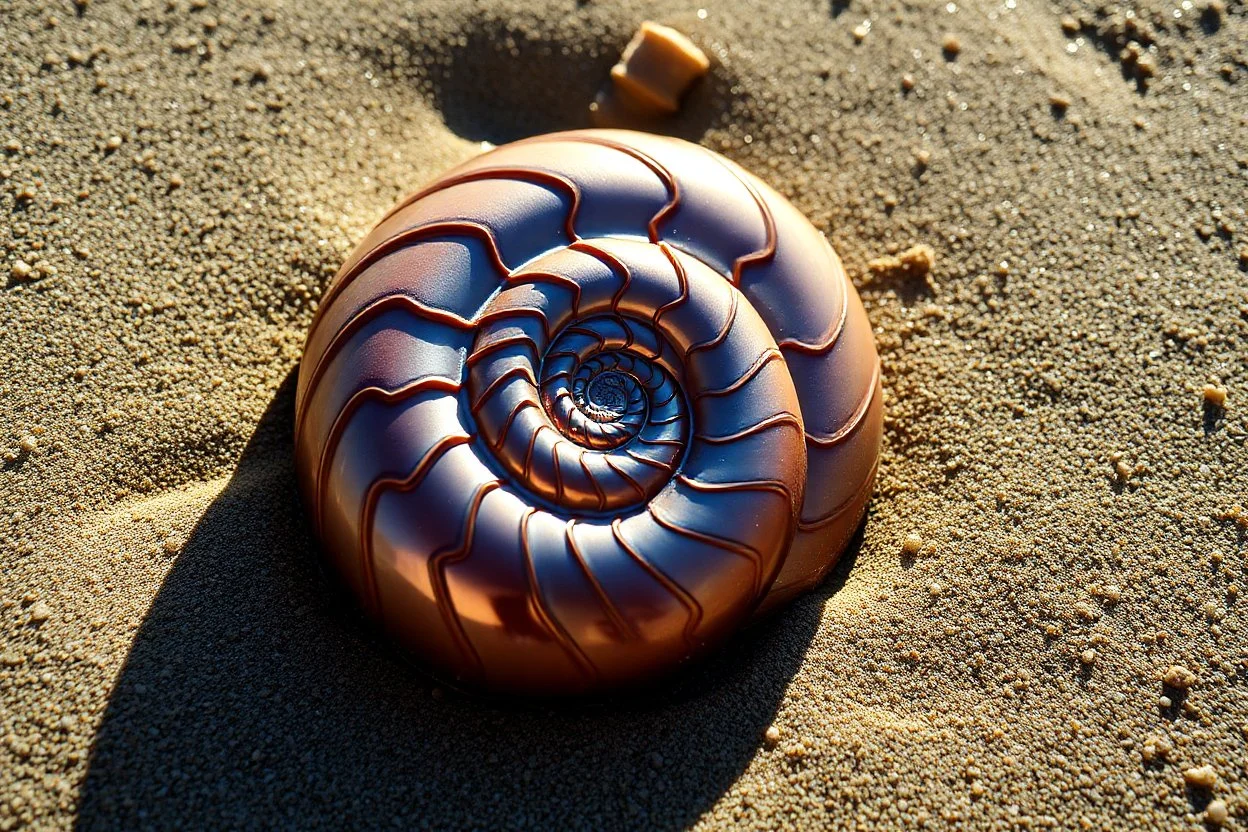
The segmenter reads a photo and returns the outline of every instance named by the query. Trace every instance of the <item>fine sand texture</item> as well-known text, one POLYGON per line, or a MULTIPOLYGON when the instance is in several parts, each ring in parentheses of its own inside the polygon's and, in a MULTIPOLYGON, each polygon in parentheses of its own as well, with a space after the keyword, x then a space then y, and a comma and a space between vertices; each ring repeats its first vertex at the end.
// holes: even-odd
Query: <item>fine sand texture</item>
POLYGON ((590 0, 376 3, 369 0, 4 0, 0 5, 0 759, 0 828, 863 829, 1217 829, 1248 825, 1248 217, 1248 10, 1242 0, 968 0, 772 0, 689 3, 590 0), (811 217, 842 255, 875 324, 888 407, 880 481, 862 534, 827 583, 675 679, 620 700, 512 705, 443 689, 381 645, 321 575, 294 485, 291 455, 293 375, 315 302, 352 245, 396 198, 491 143, 588 123, 587 105, 642 19, 686 31, 714 63, 670 130, 720 151, 765 178, 811 217))

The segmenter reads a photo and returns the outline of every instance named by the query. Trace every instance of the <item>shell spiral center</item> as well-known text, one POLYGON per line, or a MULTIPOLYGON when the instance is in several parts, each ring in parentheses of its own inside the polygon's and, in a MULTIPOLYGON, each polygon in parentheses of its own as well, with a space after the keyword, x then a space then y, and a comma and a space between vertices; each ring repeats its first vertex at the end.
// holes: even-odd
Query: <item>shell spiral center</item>
POLYGON ((678 382, 663 364, 670 349, 648 324, 619 315, 599 315, 569 322, 547 344, 543 331, 515 338, 516 316, 504 314, 479 334, 474 354, 479 356, 470 375, 470 389, 476 391, 474 409, 483 438, 495 452, 495 460, 523 487, 553 506, 592 512, 618 511, 642 504, 659 492, 677 470, 690 430, 688 409, 678 382), (535 347, 545 347, 535 368, 535 347))

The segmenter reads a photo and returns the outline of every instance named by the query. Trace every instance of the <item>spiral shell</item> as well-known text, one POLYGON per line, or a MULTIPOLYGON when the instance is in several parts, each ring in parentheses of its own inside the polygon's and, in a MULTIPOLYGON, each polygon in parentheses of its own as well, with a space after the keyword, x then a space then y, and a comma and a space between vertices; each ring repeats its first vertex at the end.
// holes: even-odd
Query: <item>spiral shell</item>
POLYGON ((879 364, 862 304, 825 238, 787 201, 726 158, 684 141, 624 131, 592 130, 546 135, 503 146, 461 165, 391 210, 349 257, 318 307, 300 367, 295 430, 299 484, 331 568, 382 627, 436 671, 464 684, 524 693, 573 693, 652 678, 719 642, 761 608, 773 606, 819 581, 839 555, 863 513, 875 474, 882 420, 879 364))

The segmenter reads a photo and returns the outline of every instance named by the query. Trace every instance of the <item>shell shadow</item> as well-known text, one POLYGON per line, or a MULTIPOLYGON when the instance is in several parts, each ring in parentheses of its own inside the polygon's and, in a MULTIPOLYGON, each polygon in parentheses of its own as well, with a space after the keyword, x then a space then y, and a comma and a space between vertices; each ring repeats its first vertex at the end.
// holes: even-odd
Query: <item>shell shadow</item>
POLYGON ((827 586, 738 635, 726 647, 659 687, 616 701, 511 704, 454 694, 435 696, 432 681, 386 650, 341 602, 319 571, 294 484, 292 441, 294 375, 292 371, 258 424, 228 484, 204 512, 137 632, 102 718, 82 785, 78 829, 355 827, 673 829, 687 827, 719 799, 749 763, 817 629, 824 600, 838 587, 857 552, 856 541, 827 586))
MULTIPOLYGON (((421 26, 397 27, 386 43, 377 44, 372 56, 379 64, 419 89, 441 115, 448 128, 464 139, 500 144, 543 133, 591 127, 589 107, 640 21, 619 14, 599 23, 608 34, 597 34, 592 44, 585 25, 560 25, 546 30, 496 12, 473 10, 453 22, 458 37, 440 40, 423 37, 421 26)), ((697 142, 715 120, 727 118, 735 79, 724 65, 714 64, 709 74, 691 89, 680 112, 672 118, 639 127, 697 142)))

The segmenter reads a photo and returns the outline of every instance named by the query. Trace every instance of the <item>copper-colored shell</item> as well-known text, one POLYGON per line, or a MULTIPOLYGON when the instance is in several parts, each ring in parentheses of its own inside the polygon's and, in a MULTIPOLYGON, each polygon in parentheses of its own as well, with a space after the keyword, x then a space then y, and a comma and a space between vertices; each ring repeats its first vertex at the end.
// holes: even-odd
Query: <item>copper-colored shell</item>
POLYGON ((624 131, 580 131, 542 136, 497 148, 454 169, 392 210, 353 252, 323 298, 308 336, 297 392, 296 454, 300 485, 331 569, 388 632, 437 671, 469 686, 539 694, 592 690, 654 677, 719 642, 756 612, 816 584, 836 560, 862 515, 871 490, 882 430, 879 364, 862 304, 827 241, 789 202, 726 158, 684 141, 624 131))

